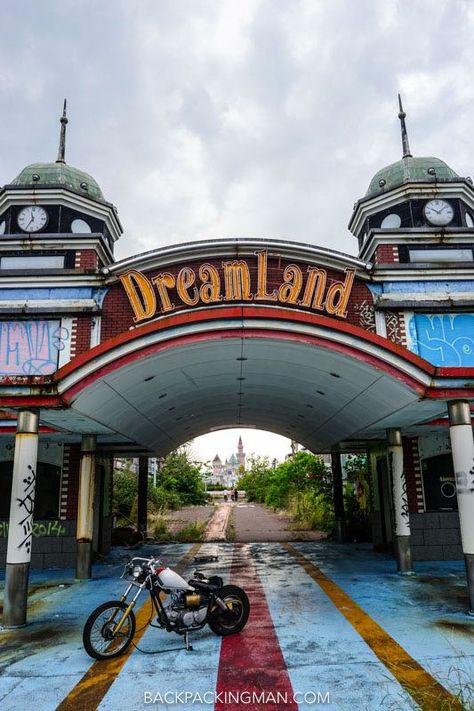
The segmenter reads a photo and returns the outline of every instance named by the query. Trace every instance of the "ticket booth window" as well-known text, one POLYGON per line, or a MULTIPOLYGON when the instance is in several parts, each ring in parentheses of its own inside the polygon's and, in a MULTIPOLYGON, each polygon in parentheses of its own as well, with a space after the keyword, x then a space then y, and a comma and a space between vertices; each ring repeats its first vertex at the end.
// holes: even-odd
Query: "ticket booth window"
MULTIPOLYGON (((37 467, 37 473, 34 516, 34 520, 55 520, 59 518, 60 489, 61 468, 50 463, 38 462, 37 467)), ((0 464, 0 490, 3 494, 0 498, 0 520, 8 520, 10 512, 10 505, 13 463, 12 461, 2 461, 0 464)))
POLYGON ((453 466, 452 455, 449 453, 433 456, 422 460, 422 469, 426 511, 457 511, 457 501, 453 466))

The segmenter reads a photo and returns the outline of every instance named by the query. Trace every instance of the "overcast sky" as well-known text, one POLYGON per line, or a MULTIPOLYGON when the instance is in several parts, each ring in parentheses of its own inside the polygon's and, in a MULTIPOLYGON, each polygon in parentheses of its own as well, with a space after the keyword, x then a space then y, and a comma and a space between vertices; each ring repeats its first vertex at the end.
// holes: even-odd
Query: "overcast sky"
POLYGON ((2 3, 2 40, 0 47, 1 128, 0 133, 0 183, 8 183, 30 162, 56 160, 59 119, 64 95, 68 98, 69 116, 66 161, 94 175, 108 200, 116 205, 125 231, 116 250, 117 258, 175 242, 216 237, 249 236, 293 239, 355 253, 356 243, 346 229, 354 201, 363 195, 374 172, 401 157, 396 94, 403 93, 412 153, 442 157, 459 175, 474 175, 474 51, 474 2, 467 0, 40 0, 2 3))

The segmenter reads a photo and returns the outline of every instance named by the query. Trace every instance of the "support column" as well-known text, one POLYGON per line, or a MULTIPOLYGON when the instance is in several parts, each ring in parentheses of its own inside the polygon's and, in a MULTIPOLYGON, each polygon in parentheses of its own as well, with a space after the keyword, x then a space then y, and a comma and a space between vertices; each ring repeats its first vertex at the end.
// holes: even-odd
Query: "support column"
POLYGON ((37 462, 39 412, 34 410, 22 410, 18 414, 15 444, 9 525, 5 585, 3 620, 4 627, 8 628, 26 625, 29 568, 31 557, 34 505, 37 462))
POLYGON ((138 505, 137 510, 138 528, 142 533, 146 533, 147 527, 147 500, 148 478, 148 468, 149 462, 147 457, 141 456, 143 457, 139 457, 138 478, 138 505))
POLYGON ((469 599, 469 614, 474 616, 474 444, 471 420, 470 406, 468 401, 449 401, 448 407, 450 434, 458 504, 462 544, 465 562, 469 599))
POLYGON ((96 464, 96 435, 82 435, 79 481, 78 508, 76 537, 77 543, 76 566, 76 580, 91 579, 92 547, 94 524, 95 474, 96 464))
POLYGON ((391 476, 392 485, 395 525, 395 549, 398 572, 403 573, 412 573, 412 565, 410 539, 410 527, 406 480, 404 470, 402 438, 400 429, 387 429, 388 445, 387 450, 389 471, 391 476))
POLYGON ((331 455, 331 462, 333 477, 333 495, 336 530, 336 539, 338 543, 343 543, 345 539, 345 518, 343 492, 342 474, 342 470, 340 454, 338 450, 332 450, 331 455))

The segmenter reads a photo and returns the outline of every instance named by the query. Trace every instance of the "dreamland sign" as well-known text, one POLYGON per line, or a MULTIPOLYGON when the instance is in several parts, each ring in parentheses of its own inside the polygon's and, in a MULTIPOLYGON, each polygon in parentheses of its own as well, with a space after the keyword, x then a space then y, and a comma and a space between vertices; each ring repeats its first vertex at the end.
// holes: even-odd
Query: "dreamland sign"
POLYGON ((347 307, 354 280, 355 270, 349 267, 344 270, 345 278, 340 281, 333 279, 329 282, 327 270, 314 266, 307 266, 306 270, 295 264, 286 264, 279 284, 269 286, 267 250, 259 250, 255 252, 257 259, 256 273, 247 259, 223 261, 218 265, 205 262, 194 268, 185 265, 175 274, 163 272, 149 278, 139 271, 131 270, 119 276, 134 313, 133 321, 138 323, 172 311, 180 306, 192 307, 229 302, 271 302, 308 308, 343 318, 347 317, 347 307))

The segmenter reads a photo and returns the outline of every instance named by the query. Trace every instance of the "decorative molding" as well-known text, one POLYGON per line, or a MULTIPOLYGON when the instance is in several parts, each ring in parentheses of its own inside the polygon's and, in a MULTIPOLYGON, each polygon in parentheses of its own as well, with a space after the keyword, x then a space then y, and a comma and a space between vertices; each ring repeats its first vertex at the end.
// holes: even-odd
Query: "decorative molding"
POLYGON ((70 445, 65 443, 64 447, 60 491, 60 507, 59 516, 60 520, 67 520, 67 505, 69 485, 69 474, 70 452, 70 445))

